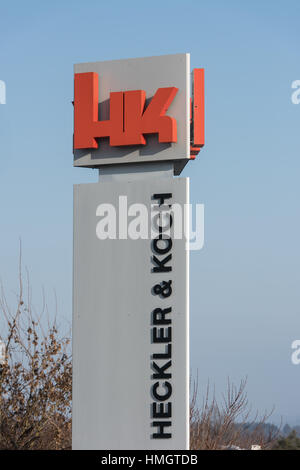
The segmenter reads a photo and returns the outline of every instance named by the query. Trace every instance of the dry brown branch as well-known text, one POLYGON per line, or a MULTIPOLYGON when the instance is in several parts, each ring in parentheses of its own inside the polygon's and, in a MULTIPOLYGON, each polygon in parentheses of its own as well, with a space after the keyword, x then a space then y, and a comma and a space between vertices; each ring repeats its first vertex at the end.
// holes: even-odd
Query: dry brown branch
POLYGON ((243 378, 237 388, 228 378, 227 387, 227 395, 223 397, 223 401, 221 405, 217 402, 214 391, 211 397, 209 384, 207 385, 206 392, 201 407, 197 407, 198 391, 198 376, 193 383, 190 411, 190 448, 193 450, 218 450, 230 448, 234 446, 244 449, 251 449, 251 445, 259 445, 263 449, 270 449, 278 437, 280 432, 280 428, 265 425, 274 411, 273 409, 270 413, 265 413, 260 417, 257 412, 250 421, 251 409, 249 405, 246 392, 246 386, 247 380, 243 378))
MULTIPOLYGON (((35 313, 31 300, 31 290, 27 275, 27 295, 25 300, 24 297, 21 258, 20 254, 19 273, 19 288, 16 300, 16 306, 14 311, 9 307, 4 291, 1 285, 0 312, 0 338, 6 345, 6 361, 0 368, 0 449, 66 449, 71 447, 71 408, 72 360, 69 348, 70 338, 62 336, 58 333, 55 317, 45 319, 41 313, 35 313)), ((42 312, 47 310, 45 300, 42 312)))

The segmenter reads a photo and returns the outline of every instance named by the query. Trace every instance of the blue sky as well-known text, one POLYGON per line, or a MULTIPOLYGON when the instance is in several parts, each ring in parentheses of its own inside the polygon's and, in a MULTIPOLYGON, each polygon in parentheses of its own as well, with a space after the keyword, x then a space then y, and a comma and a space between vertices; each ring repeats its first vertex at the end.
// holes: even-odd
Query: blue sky
POLYGON ((97 181, 96 171, 72 168, 72 135, 73 63, 185 52, 191 52, 191 66, 206 68, 206 146, 195 162, 190 162, 182 174, 191 177, 191 202, 205 204, 205 248, 191 254, 191 363, 193 374, 198 369, 200 388, 204 389, 208 378, 220 392, 225 389, 227 376, 237 382, 247 374, 249 401, 260 410, 276 405, 275 418, 281 415, 290 422, 300 422, 299 392, 300 386, 300 368, 291 364, 291 342, 300 338, 300 235, 299 208, 300 106, 291 103, 292 82, 300 78, 299 25, 300 3, 296 1, 184 1, 67 1, 48 2, 28 1, 0 2, 0 79, 5 81, 7 89, 7 105, 0 105, 0 241, 0 275, 9 293, 16 289, 19 236, 23 245, 23 259, 30 271, 34 296, 39 305, 43 285, 51 305, 55 290, 60 318, 71 319, 72 260, 72 184, 97 181))

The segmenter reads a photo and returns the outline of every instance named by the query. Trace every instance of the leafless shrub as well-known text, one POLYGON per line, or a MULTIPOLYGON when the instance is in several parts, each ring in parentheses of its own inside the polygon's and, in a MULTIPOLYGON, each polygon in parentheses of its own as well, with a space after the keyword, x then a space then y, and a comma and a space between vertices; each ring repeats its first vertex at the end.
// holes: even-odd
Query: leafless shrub
POLYGON ((251 449, 251 445, 259 445, 263 449, 270 449, 279 436, 279 428, 267 425, 267 422, 274 410, 269 413, 265 413, 260 417, 257 412, 251 420, 251 408, 248 402, 246 390, 246 379, 242 380, 237 388, 228 378, 227 389, 227 393, 220 405, 216 399, 214 390, 211 396, 209 383, 207 386, 204 398, 200 407, 197 406, 198 390, 198 378, 193 382, 190 412, 190 448, 193 450, 215 450, 228 449, 234 446, 244 449, 251 449))
POLYGON ((15 310, 10 309, 2 285, 0 299, 0 339, 5 345, 6 356, 0 368, 0 449, 66 449, 71 447, 71 398, 72 366, 69 346, 70 338, 60 336, 55 318, 51 321, 43 308, 43 314, 36 315, 32 306, 29 282, 27 285, 27 295, 24 295, 21 261, 20 260, 19 285, 15 310))

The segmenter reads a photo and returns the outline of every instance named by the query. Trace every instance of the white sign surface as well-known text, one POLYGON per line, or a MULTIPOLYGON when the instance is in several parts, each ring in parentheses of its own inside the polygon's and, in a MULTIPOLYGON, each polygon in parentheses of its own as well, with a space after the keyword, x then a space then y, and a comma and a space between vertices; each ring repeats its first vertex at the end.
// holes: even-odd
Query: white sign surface
POLYGON ((168 241, 161 243, 156 236, 145 239, 101 239, 101 223, 106 203, 116 208, 116 229, 118 234, 121 223, 119 211, 120 196, 125 197, 129 208, 136 203, 142 203, 150 211, 151 205, 171 207, 176 203, 182 205, 188 203, 188 178, 152 178, 134 181, 106 182, 91 184, 76 185, 74 189, 74 261, 73 336, 73 449, 173 449, 184 450, 189 448, 189 386, 188 255, 185 239, 173 239, 171 234, 168 241))

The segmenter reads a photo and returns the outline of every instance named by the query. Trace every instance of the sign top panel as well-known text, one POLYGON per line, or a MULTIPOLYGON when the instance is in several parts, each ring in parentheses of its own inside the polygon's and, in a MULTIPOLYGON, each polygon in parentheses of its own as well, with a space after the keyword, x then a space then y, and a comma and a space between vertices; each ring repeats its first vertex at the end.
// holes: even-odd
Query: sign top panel
POLYGON ((75 76, 75 93, 74 166, 91 167, 98 167, 104 165, 164 161, 175 161, 179 166, 190 158, 190 54, 175 54, 161 56, 76 64, 74 68, 75 76), (80 138, 91 129, 93 134, 90 146, 85 147, 86 140, 78 139, 78 123, 76 126, 76 114, 80 117, 83 128, 80 138), (89 116, 90 109, 92 113, 92 119, 90 127, 86 124, 88 120, 83 116, 89 116), (136 143, 135 137, 140 135, 136 128, 140 129, 141 142, 136 143), (122 128, 122 132, 117 132, 117 127, 118 121, 122 128), (165 119, 160 121, 161 116, 168 116, 173 119, 165 119), (162 122, 164 126, 164 131, 162 128, 158 122, 162 122), (79 111, 80 96, 82 106, 79 111), (170 130, 171 120, 174 126, 170 130), (155 126, 162 131, 160 134, 155 126), (165 125, 170 125, 168 130, 165 125))

